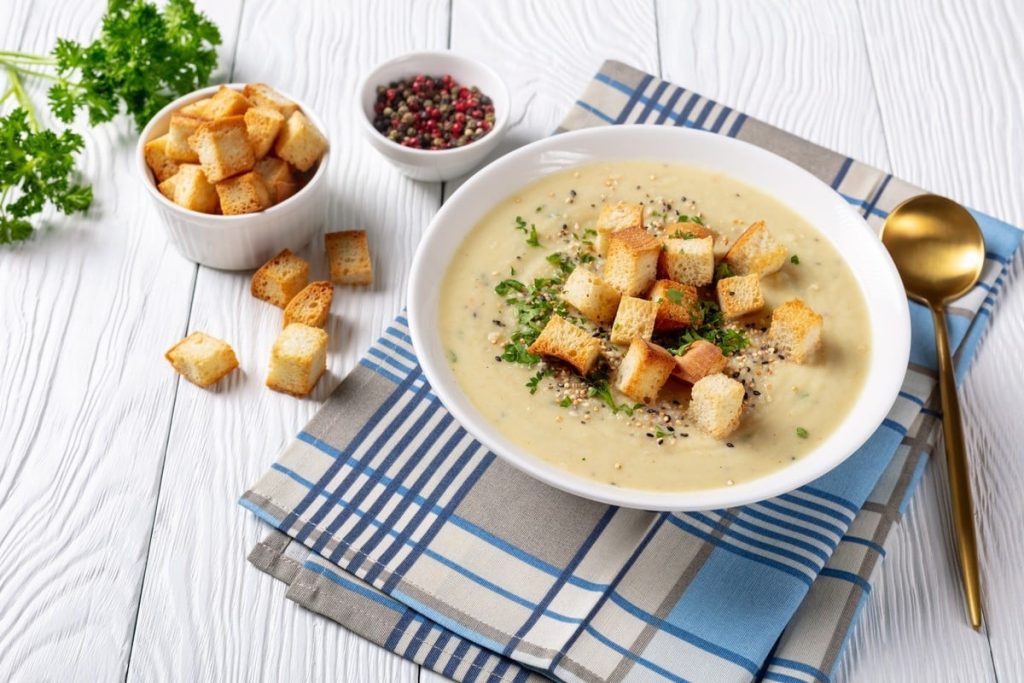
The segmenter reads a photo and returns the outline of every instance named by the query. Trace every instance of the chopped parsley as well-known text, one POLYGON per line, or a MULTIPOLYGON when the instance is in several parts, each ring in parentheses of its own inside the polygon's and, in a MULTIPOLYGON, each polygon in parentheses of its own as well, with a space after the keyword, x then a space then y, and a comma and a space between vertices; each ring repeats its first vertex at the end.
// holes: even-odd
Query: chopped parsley
POLYGON ((622 412, 629 416, 633 415, 634 411, 641 408, 643 404, 639 403, 633 404, 621 403, 617 403, 614 398, 607 380, 603 379, 591 381, 588 390, 588 397, 597 398, 604 402, 612 411, 615 414, 622 412))
POLYGON ((512 278, 501 281, 494 289, 515 312, 516 326, 504 348, 501 357, 504 361, 532 366, 540 361, 540 357, 529 352, 528 348, 537 338, 553 314, 568 316, 568 309, 558 295, 565 276, 561 272, 557 276, 548 278, 536 278, 530 286, 512 278))
POLYGON ((535 224, 531 224, 530 229, 529 236, 526 241, 527 244, 532 247, 540 247, 541 245, 539 241, 538 234, 535 224))
POLYGON ((695 310, 694 318, 700 320, 700 322, 684 330, 678 338, 678 346, 669 350, 676 355, 682 355, 695 341, 703 339, 719 346, 725 356, 733 355, 749 345, 750 339, 742 330, 726 327, 726 322, 719 306, 714 301, 700 301, 695 310))
POLYGON ((567 408, 571 406, 573 402, 569 396, 564 396, 559 402, 559 406, 563 408, 567 408))
POLYGON ((660 440, 673 435, 671 433, 663 429, 660 425, 656 425, 654 429, 654 437, 659 440, 660 440))
POLYGON ((696 238, 696 235, 689 231, 685 232, 678 228, 675 232, 670 235, 670 238, 675 239, 682 239, 687 240, 696 238))
POLYGON ((809 436, 809 431, 802 427, 796 427, 796 434, 799 438, 803 439, 807 439, 809 436))
POLYGON ((545 368, 539 371, 528 380, 525 385, 529 390, 530 394, 535 394, 538 389, 540 381, 553 373, 550 369, 545 368))
POLYGON ((692 223, 703 226, 704 222, 702 218, 696 215, 690 216, 683 214, 677 215, 677 222, 686 223, 692 223))
POLYGON ((670 288, 666 290, 666 295, 669 301, 674 304, 678 305, 682 305, 683 301, 683 296, 681 291, 674 289, 670 288))
POLYGON ((790 258, 790 262, 795 265, 799 265, 800 264, 800 260, 798 255, 797 254, 793 254, 790 258))
POLYGON ((716 282, 721 279, 729 278, 735 276, 729 264, 721 260, 717 265, 715 269, 714 278, 716 282))
POLYGON ((515 228, 521 231, 525 234, 528 232, 527 227, 527 222, 520 216, 516 216, 515 221, 516 223, 515 228))
POLYGON ((547 262, 552 265, 557 267, 562 275, 570 275, 575 268, 575 265, 569 256, 561 252, 553 252, 546 257, 547 262))
POLYGON ((543 206, 538 206, 535 211, 537 213, 541 213, 543 209, 543 206))

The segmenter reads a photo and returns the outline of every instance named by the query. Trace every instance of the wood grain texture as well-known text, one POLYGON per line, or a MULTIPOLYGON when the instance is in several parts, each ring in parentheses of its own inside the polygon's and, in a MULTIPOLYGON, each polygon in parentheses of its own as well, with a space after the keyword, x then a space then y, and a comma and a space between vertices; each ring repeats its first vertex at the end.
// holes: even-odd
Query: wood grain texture
MULTIPOLYGON (((249 296, 249 273, 232 273, 200 268, 189 325, 228 340, 236 350, 242 368, 210 392, 183 383, 179 390, 130 671, 129 680, 266 680, 413 681, 418 667, 287 601, 284 587, 247 564, 245 554, 269 529, 236 503, 238 497, 272 462, 276 453, 305 423, 402 306, 409 264, 420 233, 440 203, 440 185, 410 182, 395 171, 363 141, 353 119, 356 82, 365 71, 388 57, 416 49, 445 47, 448 27, 448 2, 325 2, 305 3, 301 12, 288 2, 247 2, 243 11, 233 80, 269 82, 305 101, 325 122, 332 149, 328 180, 331 190, 328 230, 362 226, 369 231, 377 283, 370 289, 336 288, 330 331, 329 370, 309 399, 297 399, 270 391, 264 383, 270 348, 281 326, 281 310, 249 296)), ((313 279, 327 278, 321 237, 301 253, 311 261, 313 279)))
MULTIPOLYGON (((175 386, 161 355, 166 344, 183 330, 191 295, 192 266, 174 257, 135 185, 133 150, 136 134, 130 121, 123 119, 94 128, 78 127, 86 140, 80 168, 94 185, 95 205, 86 217, 48 217, 47 227, 28 243, 0 250, 0 382, 4 389, 0 416, 0 680, 110 680, 124 678, 175 386)), ((84 40, 96 31, 106 3, 45 1, 0 5, 0 28, 6 48, 48 53, 58 35, 84 40)), ((45 120, 45 94, 39 83, 30 83, 42 115, 45 120)))

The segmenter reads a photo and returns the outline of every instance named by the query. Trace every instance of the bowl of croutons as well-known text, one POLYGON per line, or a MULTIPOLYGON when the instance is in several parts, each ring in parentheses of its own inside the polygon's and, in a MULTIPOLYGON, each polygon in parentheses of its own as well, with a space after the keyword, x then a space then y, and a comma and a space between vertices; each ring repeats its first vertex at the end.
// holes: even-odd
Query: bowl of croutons
POLYGON ((170 241, 185 258, 215 268, 231 270, 253 269, 283 249, 297 250, 310 241, 323 225, 326 203, 325 182, 328 148, 324 125, 307 105, 263 83, 221 85, 199 90, 168 104, 145 126, 138 143, 137 162, 143 181, 166 227, 170 241))

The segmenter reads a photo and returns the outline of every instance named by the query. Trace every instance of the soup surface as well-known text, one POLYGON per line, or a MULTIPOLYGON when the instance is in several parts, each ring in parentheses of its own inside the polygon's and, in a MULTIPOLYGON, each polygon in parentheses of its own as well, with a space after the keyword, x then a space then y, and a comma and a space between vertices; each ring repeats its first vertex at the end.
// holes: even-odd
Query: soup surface
MULTIPOLYGON (((541 458, 582 477, 629 488, 664 491, 700 490, 748 481, 778 470, 812 450, 841 423, 861 390, 869 358, 869 317, 854 275, 828 240, 793 210, 761 192, 727 176, 697 168, 643 160, 581 166, 546 176, 496 205, 464 240, 444 277, 438 320, 450 367, 477 409, 510 440, 541 458), (667 226, 686 219, 700 221, 714 232, 717 259, 751 223, 761 220, 792 255, 780 270, 761 279, 765 312, 729 325, 747 346, 725 344, 729 362, 723 373, 742 382, 747 392, 740 428, 721 441, 701 431, 688 417, 689 385, 672 378, 651 405, 636 404, 614 389, 615 376, 578 378, 556 363, 522 356, 509 341, 522 308, 509 302, 509 281, 520 283, 531 291, 557 292, 559 280, 578 263, 601 274, 602 259, 594 245, 594 228, 602 203, 642 202, 648 232, 668 238, 667 226), (772 308, 798 297, 823 317, 822 347, 811 361, 797 365, 766 343, 765 335, 772 308)), ((622 354, 605 339, 607 354, 612 361, 622 354)))

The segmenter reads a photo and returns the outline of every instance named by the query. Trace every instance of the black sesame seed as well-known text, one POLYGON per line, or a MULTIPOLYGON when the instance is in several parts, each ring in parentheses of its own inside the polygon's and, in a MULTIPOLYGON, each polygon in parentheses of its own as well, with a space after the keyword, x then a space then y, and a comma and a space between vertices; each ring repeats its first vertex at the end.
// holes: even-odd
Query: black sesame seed
POLYGON ((494 357, 497 362, 502 362, 502 359, 500 355, 497 355, 494 357))
POLYGON ((761 394, 761 392, 757 390, 753 390, 752 394, 753 393, 756 396, 760 396, 761 394))
POLYGON ((727 447, 732 448, 734 447, 734 444, 730 442, 728 442, 726 443, 727 447))

